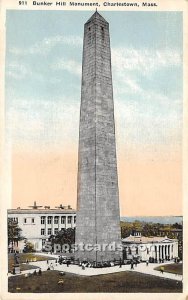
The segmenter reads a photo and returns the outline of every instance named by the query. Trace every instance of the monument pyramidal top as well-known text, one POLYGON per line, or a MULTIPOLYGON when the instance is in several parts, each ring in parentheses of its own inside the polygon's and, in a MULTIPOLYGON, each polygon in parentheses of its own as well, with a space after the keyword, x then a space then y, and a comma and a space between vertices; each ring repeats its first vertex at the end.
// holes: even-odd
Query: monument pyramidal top
POLYGON ((108 22, 100 15, 102 14, 99 14, 97 10, 95 12, 88 20, 85 24, 86 24, 94 20, 99 20, 104 22, 108 24, 108 22))

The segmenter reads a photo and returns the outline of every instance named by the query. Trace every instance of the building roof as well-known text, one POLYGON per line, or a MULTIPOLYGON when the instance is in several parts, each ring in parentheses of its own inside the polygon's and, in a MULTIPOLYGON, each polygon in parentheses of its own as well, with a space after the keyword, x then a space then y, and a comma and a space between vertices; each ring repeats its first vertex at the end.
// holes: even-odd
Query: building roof
POLYGON ((8 214, 76 214, 76 210, 72 209, 8 209, 8 214))
POLYGON ((65 214, 76 213, 76 210, 71 208, 71 206, 69 205, 66 206, 61 204, 60 205, 55 207, 56 208, 50 208, 50 206, 44 206, 38 205, 37 206, 36 201, 34 201, 34 205, 30 206, 29 207, 28 205, 29 209, 27 208, 21 209, 23 208, 19 207, 16 209, 8 209, 8 214, 57 214, 61 213, 65 214))
POLYGON ((152 237, 138 236, 134 236, 130 235, 130 236, 123 239, 122 238, 122 242, 127 243, 135 243, 140 244, 151 243, 155 243, 168 242, 175 241, 178 239, 170 239, 166 236, 167 237, 158 237, 156 236, 152 237))

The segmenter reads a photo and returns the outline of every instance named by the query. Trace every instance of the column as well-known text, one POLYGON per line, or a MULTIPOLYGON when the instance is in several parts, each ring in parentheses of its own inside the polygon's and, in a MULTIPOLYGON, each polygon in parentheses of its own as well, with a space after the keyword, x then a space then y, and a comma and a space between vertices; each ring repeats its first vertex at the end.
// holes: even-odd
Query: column
POLYGON ((68 227, 68 218, 66 214, 65 219, 65 229, 69 228, 68 227))
POLYGON ((153 245, 150 246, 151 257, 154 259, 156 258, 155 250, 155 246, 153 245))
POLYGON ((71 228, 74 228, 74 216, 72 214, 71 224, 71 228))
POLYGON ((173 245, 173 257, 176 257, 175 252, 175 242, 173 245))
POLYGON ((158 245, 154 247, 156 247, 156 258, 158 262, 159 259, 159 246, 158 245))
POLYGON ((70 227, 69 218, 70 215, 68 215, 67 218, 67 228, 69 228, 70 227))
POLYGON ((52 216, 51 225, 51 231, 52 231, 51 233, 53 236, 54 232, 54 216, 52 216))
POLYGON ((125 250, 125 259, 127 259, 127 248, 126 246, 124 252, 125 250))
POLYGON ((171 259, 170 250, 170 245, 168 245, 168 251, 169 261, 171 259))
POLYGON ((177 257, 178 257, 177 244, 178 243, 174 243, 174 256, 177 257))
POLYGON ((61 229, 61 216, 58 216, 58 231, 62 230, 61 229))
POLYGON ((69 227, 73 228, 72 227, 72 216, 69 215, 70 220, 69 227))
POLYGON ((48 217, 46 216, 45 216, 45 229, 44 227, 45 231, 45 237, 48 233, 47 232, 47 221, 48 217))
POLYGON ((174 258, 173 251, 173 243, 171 246, 171 257, 174 258))
POLYGON ((163 259, 163 245, 161 245, 161 259, 163 259))

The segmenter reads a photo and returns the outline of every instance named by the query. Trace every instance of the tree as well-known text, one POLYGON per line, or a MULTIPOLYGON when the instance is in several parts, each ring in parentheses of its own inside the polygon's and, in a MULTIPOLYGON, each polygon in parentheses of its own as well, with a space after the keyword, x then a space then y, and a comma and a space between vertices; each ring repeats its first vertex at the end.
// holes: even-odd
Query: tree
POLYGON ((13 221, 12 219, 8 218, 8 246, 11 245, 11 249, 13 253, 14 249, 14 245, 17 244, 18 246, 18 242, 24 239, 25 239, 22 235, 22 233, 21 235, 22 229, 18 226, 17 222, 13 221))
POLYGON ((67 244, 69 245, 69 249, 71 249, 71 245, 75 243, 75 228, 68 228, 66 229, 64 228, 60 230, 56 235, 52 235, 49 237, 49 241, 51 242, 52 249, 54 252, 54 244, 58 244, 62 246, 62 245, 67 244))
POLYGON ((128 237, 132 232, 132 223, 126 222, 120 222, 121 230, 121 237, 124 238, 128 237))
POLYGON ((172 224, 172 228, 178 229, 182 229, 183 228, 182 224, 175 222, 177 223, 172 224))
POLYGON ((159 223, 145 223, 143 227, 143 228, 142 234, 145 236, 158 236, 159 234, 159 230, 161 226, 161 224, 159 223))
POLYGON ((35 252, 34 246, 31 242, 27 241, 26 241, 23 251, 23 252, 32 253, 30 252, 35 252))

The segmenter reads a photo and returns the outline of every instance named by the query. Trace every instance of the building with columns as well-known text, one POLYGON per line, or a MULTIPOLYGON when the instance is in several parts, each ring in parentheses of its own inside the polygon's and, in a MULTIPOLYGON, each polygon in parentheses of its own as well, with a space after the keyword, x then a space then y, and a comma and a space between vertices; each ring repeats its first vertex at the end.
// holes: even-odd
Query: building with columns
MULTIPOLYGON (((17 223, 22 230, 22 236, 26 238, 26 239, 33 244, 36 251, 41 251, 46 241, 50 236, 55 234, 62 229, 67 228, 75 228, 76 224, 76 211, 69 206, 65 206, 61 205, 58 207, 52 209, 48 206, 43 207, 41 206, 37 206, 35 201, 34 205, 27 209, 23 209, 19 208, 15 209, 8 209, 8 218, 13 221, 17 223)), ((15 246, 19 251, 23 250, 25 244, 25 240, 19 242, 15 246)))
POLYGON ((122 240, 124 251, 124 259, 132 259, 137 258, 141 261, 144 261, 159 262, 171 260, 178 257, 178 240, 176 239, 171 239, 166 236, 164 237, 149 237, 141 236, 143 235, 137 233, 136 235, 127 237, 122 240))

